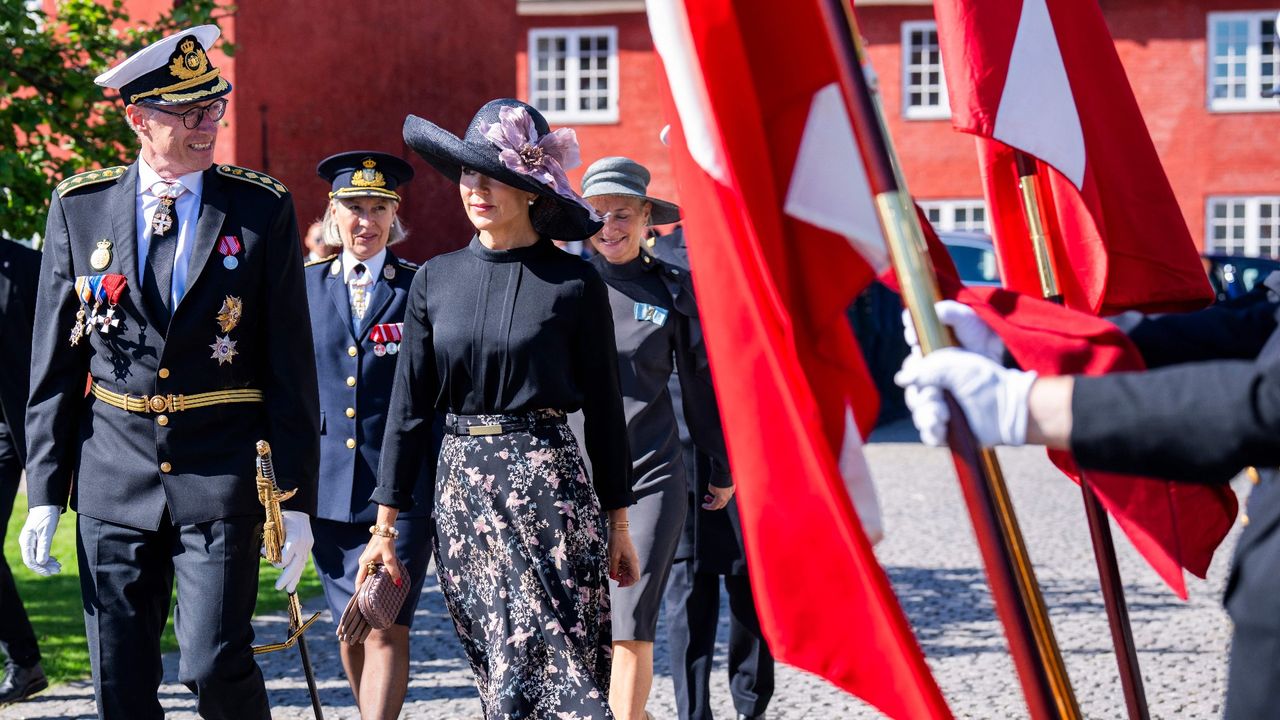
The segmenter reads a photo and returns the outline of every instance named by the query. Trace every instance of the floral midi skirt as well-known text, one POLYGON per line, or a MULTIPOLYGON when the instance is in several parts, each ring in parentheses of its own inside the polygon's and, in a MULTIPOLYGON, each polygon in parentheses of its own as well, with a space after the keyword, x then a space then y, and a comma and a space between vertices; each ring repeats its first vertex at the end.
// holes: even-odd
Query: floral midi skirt
POLYGON ((611 645, 605 521, 590 480, 586 476, 574 436, 558 411, 538 411, 525 415, 469 416, 457 419, 461 425, 537 421, 530 430, 490 436, 445 435, 437 469, 436 530, 435 555, 441 587, 457 633, 474 673, 487 720, 613 718, 607 703, 611 645))

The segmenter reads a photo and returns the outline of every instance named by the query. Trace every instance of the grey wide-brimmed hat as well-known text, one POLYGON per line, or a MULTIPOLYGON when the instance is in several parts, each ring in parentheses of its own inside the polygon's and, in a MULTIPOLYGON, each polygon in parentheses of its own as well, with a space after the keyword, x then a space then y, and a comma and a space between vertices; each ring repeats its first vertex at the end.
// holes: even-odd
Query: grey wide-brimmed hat
POLYGON ((583 197, 587 198, 608 195, 633 196, 652 203, 650 225, 660 225, 674 223, 680 220, 680 212, 678 206, 673 203, 646 195, 651 176, 649 172, 644 166, 629 158, 616 156, 600 159, 590 165, 583 176, 583 197))
POLYGON ((539 197, 530 209, 530 218, 535 230, 549 238, 568 241, 585 239, 597 233, 602 225, 593 209, 574 192, 564 172, 580 164, 576 135, 565 127, 552 132, 546 120, 538 110, 518 100, 503 98, 489 101, 477 111, 461 138, 424 119, 411 114, 406 117, 403 128, 403 140, 436 170, 454 182, 459 182, 462 168, 467 167, 507 185, 534 193, 539 197))

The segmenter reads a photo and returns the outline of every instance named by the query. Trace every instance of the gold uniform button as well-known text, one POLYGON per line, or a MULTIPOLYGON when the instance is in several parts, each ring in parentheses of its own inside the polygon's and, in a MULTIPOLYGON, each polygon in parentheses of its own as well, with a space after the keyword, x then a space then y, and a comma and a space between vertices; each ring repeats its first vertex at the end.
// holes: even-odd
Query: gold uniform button
POLYGON ((170 375, 170 371, 166 368, 160 368, 158 372, 158 376, 162 379, 167 379, 170 375))
POLYGON ((346 384, 350 387, 354 387, 356 383, 356 378, 352 377, 347 377, 346 384))
POLYGON ((169 421, 166 415, 159 415, 156 420, 159 426, 167 426, 169 421))
POLYGON ((354 449, 356 445, 356 441, 350 437, 346 442, 346 446, 350 449, 354 449))
POLYGON ((347 352, 349 356, 354 357, 356 356, 358 351, 355 345, 348 347, 347 352))
POLYGON ((345 413, 348 418, 354 418, 356 414, 355 408, 347 408, 345 413))
POLYGON ((168 462, 162 462, 160 465, 160 470, 165 473, 169 473, 172 469, 172 465, 168 462))

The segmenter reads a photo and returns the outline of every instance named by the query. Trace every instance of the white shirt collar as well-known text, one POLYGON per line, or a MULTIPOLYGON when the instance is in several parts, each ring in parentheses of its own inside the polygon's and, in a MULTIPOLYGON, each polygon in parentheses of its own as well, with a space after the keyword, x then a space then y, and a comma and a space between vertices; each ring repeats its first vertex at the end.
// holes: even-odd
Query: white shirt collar
POLYGON ((367 275, 370 283, 374 282, 381 273, 386 260, 387 250, 385 247, 373 256, 363 261, 359 260, 348 250, 344 248, 341 257, 343 272, 344 283, 350 283, 352 279, 352 270, 356 264, 363 263, 366 268, 367 275))
MULTIPOLYGON (((140 155, 138 159, 139 173, 139 178, 137 194, 150 196, 152 189, 157 182, 169 182, 160 176, 140 155)), ((203 172, 198 171, 180 176, 176 181, 184 186, 186 194, 198 199, 201 195, 203 183, 203 172)))

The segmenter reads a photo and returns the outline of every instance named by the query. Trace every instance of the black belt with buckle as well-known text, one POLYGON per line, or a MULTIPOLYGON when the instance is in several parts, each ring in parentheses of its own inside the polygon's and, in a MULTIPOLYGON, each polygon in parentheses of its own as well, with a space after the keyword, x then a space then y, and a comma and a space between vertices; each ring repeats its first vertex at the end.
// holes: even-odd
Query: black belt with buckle
POLYGON ((450 413, 446 416, 444 427, 446 433, 463 436, 494 436, 517 432, 526 432, 542 427, 565 423, 565 412, 556 410, 541 410, 517 415, 458 415, 450 413))

